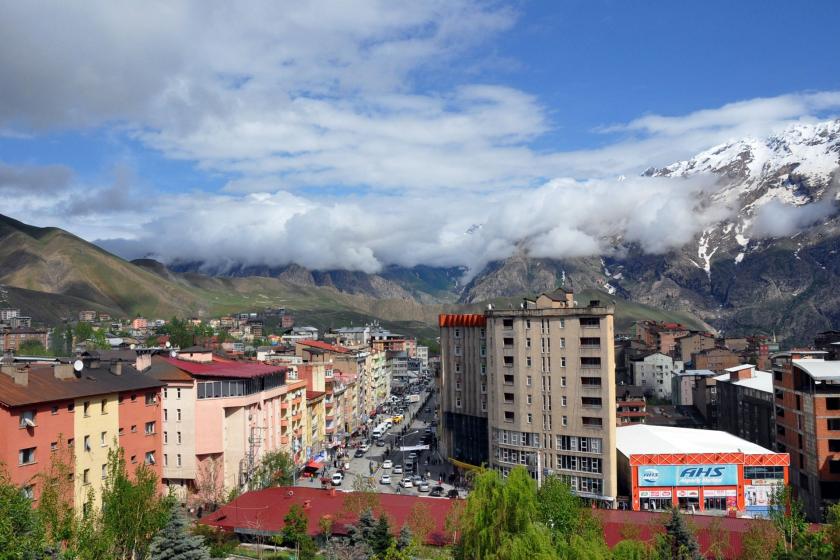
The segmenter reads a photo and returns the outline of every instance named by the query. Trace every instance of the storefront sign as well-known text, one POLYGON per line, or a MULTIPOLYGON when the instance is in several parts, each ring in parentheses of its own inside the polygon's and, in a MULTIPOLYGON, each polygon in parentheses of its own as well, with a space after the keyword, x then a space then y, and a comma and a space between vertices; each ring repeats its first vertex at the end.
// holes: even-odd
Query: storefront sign
POLYGON ((699 498, 699 490, 677 490, 677 498, 699 498))
POLYGON ((704 497, 722 497, 737 496, 737 491, 734 489, 704 489, 703 493, 704 497))
POLYGON ((640 491, 640 498, 671 498, 672 494, 671 490, 650 490, 646 491, 640 491))
POLYGON ((773 500, 773 496, 776 491, 777 487, 783 485, 783 481, 777 480, 775 484, 769 485, 755 485, 753 484, 744 486, 744 491, 746 510, 757 515, 768 514, 773 500))
POLYGON ((738 483, 738 473, 736 465, 693 465, 687 466, 657 465, 655 466, 639 466, 638 471, 638 485, 643 487, 658 486, 713 486, 734 485, 738 483))

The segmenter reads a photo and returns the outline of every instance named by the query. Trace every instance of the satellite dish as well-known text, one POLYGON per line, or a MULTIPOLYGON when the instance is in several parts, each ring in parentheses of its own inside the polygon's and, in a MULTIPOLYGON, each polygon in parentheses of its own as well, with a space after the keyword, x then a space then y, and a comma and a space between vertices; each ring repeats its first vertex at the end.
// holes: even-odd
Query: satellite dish
POLYGON ((136 348, 136 344, 131 343, 133 344, 130 345, 130 349, 133 350, 136 348))
POLYGON ((170 357, 175 358, 177 356, 177 352, 175 350, 171 350, 173 351, 170 351, 170 357))
POLYGON ((84 366, 83 362, 81 360, 77 360, 73 362, 73 367, 76 372, 81 372, 84 366))
POLYGON ((171 347, 171 343, 170 341, 166 341, 165 346, 166 348, 170 348, 171 347))

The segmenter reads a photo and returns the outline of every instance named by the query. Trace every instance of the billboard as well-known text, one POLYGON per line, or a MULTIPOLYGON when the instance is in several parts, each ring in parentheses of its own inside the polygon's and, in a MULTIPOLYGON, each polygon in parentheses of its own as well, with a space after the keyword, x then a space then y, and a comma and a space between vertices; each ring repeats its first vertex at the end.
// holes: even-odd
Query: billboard
POLYGON ((753 484, 744 486, 744 491, 746 510, 757 516, 764 516, 768 515, 772 505, 774 494, 783 483, 781 480, 777 480, 770 484, 765 484, 759 485, 753 484))
POLYGON ((638 486, 643 487, 670 486, 713 486, 736 485, 738 481, 738 471, 736 465, 648 465, 638 467, 638 486))

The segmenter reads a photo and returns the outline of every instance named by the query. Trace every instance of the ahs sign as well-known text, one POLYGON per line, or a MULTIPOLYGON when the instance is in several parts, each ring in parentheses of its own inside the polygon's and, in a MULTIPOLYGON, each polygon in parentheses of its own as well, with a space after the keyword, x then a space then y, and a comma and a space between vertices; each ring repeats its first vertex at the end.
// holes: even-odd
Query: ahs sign
POLYGON ((647 487, 690 486, 711 486, 734 485, 738 483, 737 466, 733 465, 709 465, 683 466, 664 465, 660 466, 649 466, 639 467, 638 476, 638 485, 647 487))

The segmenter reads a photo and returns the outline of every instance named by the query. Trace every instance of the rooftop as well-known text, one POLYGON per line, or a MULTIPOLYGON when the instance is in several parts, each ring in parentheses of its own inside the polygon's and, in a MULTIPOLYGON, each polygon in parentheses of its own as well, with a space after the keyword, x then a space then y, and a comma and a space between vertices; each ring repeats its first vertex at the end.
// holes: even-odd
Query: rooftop
POLYGON ((681 376, 698 376, 703 377, 714 376, 718 375, 717 372, 711 370, 705 369, 696 370, 692 369, 681 372, 675 372, 674 375, 681 376))
POLYGON ((350 349, 342 346, 330 344, 322 341, 306 339, 308 340, 302 340, 296 341, 296 344, 327 351, 335 353, 348 354, 354 352, 350 349))
MULTIPOLYGON (((773 393, 773 375, 772 373, 759 370, 755 370, 752 377, 740 380, 730 380, 730 373, 715 376, 716 380, 747 388, 753 389, 769 393, 773 393)), ((733 367, 725 371, 740 371, 733 367)), ((741 369, 747 369, 742 366, 737 366, 741 369)))
POLYGON ((833 381, 840 380, 840 361, 825 361, 821 359, 800 359, 792 361, 793 365, 801 369, 814 379, 819 381, 826 380, 831 380, 833 381))
POLYGON ((206 363, 193 362, 170 357, 161 357, 160 359, 181 370, 193 375, 203 377, 234 378, 258 378, 285 371, 284 367, 271 365, 224 360, 214 357, 212 362, 206 363))
POLYGON ((617 449, 627 457, 631 455, 668 454, 718 453, 737 452, 747 454, 770 454, 774 452, 723 431, 639 424, 641 425, 624 426, 616 428, 617 449))

